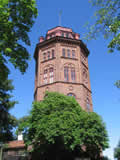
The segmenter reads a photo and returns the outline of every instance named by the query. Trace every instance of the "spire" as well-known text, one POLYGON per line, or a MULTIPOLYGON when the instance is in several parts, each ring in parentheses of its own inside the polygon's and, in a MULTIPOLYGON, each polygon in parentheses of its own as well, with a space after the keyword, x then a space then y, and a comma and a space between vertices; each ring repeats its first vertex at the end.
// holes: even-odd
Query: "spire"
POLYGON ((59 13, 59 26, 61 26, 61 20, 62 10, 60 10, 59 13))

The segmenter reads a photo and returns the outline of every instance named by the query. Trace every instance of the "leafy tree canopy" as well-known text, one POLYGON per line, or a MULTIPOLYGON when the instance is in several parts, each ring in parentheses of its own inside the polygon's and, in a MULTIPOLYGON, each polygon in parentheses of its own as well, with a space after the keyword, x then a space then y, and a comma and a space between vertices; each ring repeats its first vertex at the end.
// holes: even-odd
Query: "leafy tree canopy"
POLYGON ((1 74, 0 75, 0 76, 4 76, 9 70, 7 66, 7 63, 8 61, 13 64, 15 68, 17 68, 23 73, 25 72, 28 65, 28 61, 30 56, 27 50, 22 44, 30 45, 30 40, 28 36, 28 32, 30 32, 30 30, 34 22, 34 19, 37 15, 37 10, 35 4, 35 0, 0 0, 0 71, 3 73, 1 74), (4 64, 5 68, 5 69, 2 68, 4 64), (3 70, 1 71, 1 67, 3 70))
POLYGON ((109 51, 112 52, 114 51, 114 49, 120 50, 120 1, 118 0, 90 0, 90 1, 94 7, 96 7, 95 17, 96 19, 95 23, 89 29, 89 31, 87 35, 87 39, 90 39, 97 38, 101 32, 105 39, 110 39, 110 41, 108 45, 109 51))
POLYGON ((15 88, 12 86, 12 82, 11 80, 7 80, 1 81, 1 78, 0 81, 0 142, 3 142, 8 141, 13 139, 12 129, 16 126, 16 122, 17 122, 15 118, 11 114, 10 116, 9 110, 15 105, 16 101, 11 100, 12 96, 10 93, 15 88))
POLYGON ((35 0, 0 0, 0 118, 0 141, 4 141, 11 140, 12 138, 12 129, 15 125, 16 121, 14 117, 10 115, 9 110, 13 107, 16 102, 11 100, 12 97, 10 93, 13 89, 12 83, 11 80, 8 80, 8 76, 10 72, 9 68, 7 64, 8 62, 12 63, 15 68, 17 68, 23 73, 25 72, 28 65, 28 61, 30 57, 30 56, 27 50, 24 46, 25 45, 30 45, 30 40, 28 34, 34 22, 34 18, 36 18, 37 14, 37 10, 35 2, 35 0))
POLYGON ((115 148, 114 153, 114 157, 118 159, 119 160, 120 160, 120 142, 119 140, 118 146, 115 148))
POLYGON ((103 122, 100 116, 93 112, 88 113, 82 110, 81 108, 74 98, 72 97, 65 96, 61 94, 53 92, 51 93, 47 92, 45 97, 43 101, 39 102, 34 102, 29 116, 29 120, 22 126, 22 123, 21 125, 26 131, 26 141, 25 141, 27 145, 32 145, 34 151, 38 151, 38 149, 41 154, 47 154, 47 152, 50 148, 54 147, 54 153, 53 155, 62 149, 64 149, 71 152, 77 149, 79 153, 80 152, 80 150, 82 154, 84 152, 88 154, 88 156, 92 157, 96 155, 99 155, 101 149, 103 150, 108 147, 108 138, 104 123, 103 122))

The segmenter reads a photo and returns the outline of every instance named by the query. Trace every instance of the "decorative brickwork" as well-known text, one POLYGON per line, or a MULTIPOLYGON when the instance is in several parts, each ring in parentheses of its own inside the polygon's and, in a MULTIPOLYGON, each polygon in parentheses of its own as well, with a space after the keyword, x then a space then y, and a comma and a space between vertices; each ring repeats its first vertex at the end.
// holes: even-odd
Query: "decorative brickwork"
POLYGON ((91 92, 89 75, 88 62, 88 58, 89 52, 85 44, 80 40, 79 39, 79 34, 73 32, 72 29, 68 28, 61 27, 57 27, 48 31, 45 38, 41 36, 39 44, 37 44, 35 51, 34 56, 36 63, 35 84, 35 89, 34 96, 35 100, 39 101, 43 100, 45 92, 46 91, 54 91, 62 93, 66 95, 72 96, 73 95, 81 106, 81 107, 87 111, 93 111, 92 104, 91 92))

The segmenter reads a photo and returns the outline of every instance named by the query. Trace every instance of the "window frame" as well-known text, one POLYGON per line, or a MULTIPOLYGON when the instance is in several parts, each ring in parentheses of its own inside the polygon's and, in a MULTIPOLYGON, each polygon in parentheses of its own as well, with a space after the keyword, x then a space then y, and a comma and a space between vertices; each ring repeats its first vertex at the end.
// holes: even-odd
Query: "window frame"
POLYGON ((62 48, 62 56, 65 57, 66 57, 65 54, 65 48, 62 48))
POLYGON ((55 51, 56 50, 52 49, 52 60, 55 56, 55 51))
POLYGON ((70 67, 66 66, 64 68, 64 79, 67 83, 69 80, 69 68, 70 67))
POLYGON ((88 97, 87 96, 86 103, 86 109, 89 113, 90 111, 90 101, 88 97))
POLYGON ((44 72, 43 78, 44 84, 47 84, 48 82, 48 69, 45 69, 44 72))
POLYGON ((43 55, 43 59, 45 62, 46 58, 46 52, 44 52, 43 55))
POLYGON ((49 82, 52 83, 54 82, 54 69, 55 68, 51 67, 49 69, 49 82))
POLYGON ((72 50, 72 58, 73 58, 77 57, 75 55, 75 50, 72 50))
POLYGON ((49 61, 50 58, 50 51, 48 51, 48 56, 47 57, 49 61))
POLYGON ((75 94, 70 92, 71 93, 69 93, 66 95, 72 97, 76 98, 75 94))
POLYGON ((71 81, 75 82, 76 79, 75 68, 72 67, 71 70, 71 81))
POLYGON ((67 57, 70 58, 71 58, 70 51, 70 49, 67 49, 67 57))

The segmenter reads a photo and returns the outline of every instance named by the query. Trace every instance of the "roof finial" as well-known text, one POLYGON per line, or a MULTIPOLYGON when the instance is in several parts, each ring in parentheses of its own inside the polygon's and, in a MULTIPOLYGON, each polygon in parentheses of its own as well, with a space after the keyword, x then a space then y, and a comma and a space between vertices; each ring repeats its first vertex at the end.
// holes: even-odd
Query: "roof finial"
POLYGON ((61 26, 61 20, 62 10, 60 10, 59 13, 59 26, 61 26))

